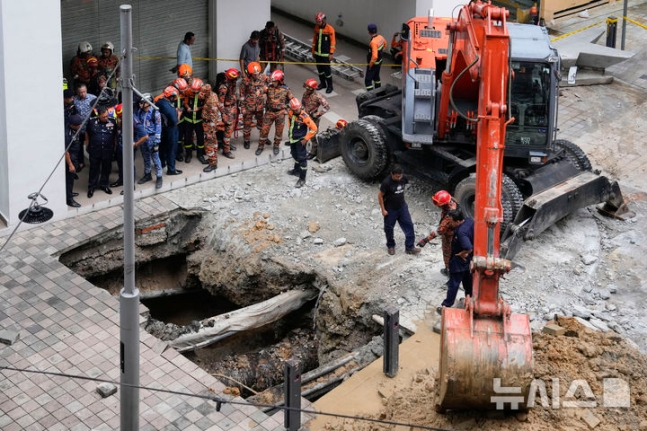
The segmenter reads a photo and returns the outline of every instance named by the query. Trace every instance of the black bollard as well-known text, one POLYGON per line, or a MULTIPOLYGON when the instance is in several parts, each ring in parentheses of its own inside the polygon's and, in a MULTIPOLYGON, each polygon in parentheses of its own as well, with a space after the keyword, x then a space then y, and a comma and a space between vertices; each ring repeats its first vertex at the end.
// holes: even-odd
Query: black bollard
POLYGON ((301 426, 300 420, 301 398, 301 379, 300 362, 296 360, 288 360, 285 364, 285 405, 284 426, 287 431, 298 431, 301 426))
POLYGON ((383 367, 383 372, 389 377, 393 377, 397 374, 399 366, 399 310, 394 307, 388 307, 384 312, 384 344, 383 367))
POLYGON ((616 48, 616 37, 618 18, 611 16, 606 19, 607 28, 606 43, 606 47, 616 48))

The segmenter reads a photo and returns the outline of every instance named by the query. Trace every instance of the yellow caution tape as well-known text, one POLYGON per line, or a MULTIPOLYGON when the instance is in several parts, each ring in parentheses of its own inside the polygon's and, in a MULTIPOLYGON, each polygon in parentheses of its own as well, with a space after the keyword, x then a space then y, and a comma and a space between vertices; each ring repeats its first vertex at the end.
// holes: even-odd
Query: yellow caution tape
MULTIPOLYGON (((286 61, 261 61, 261 63, 268 63, 288 65, 329 65, 332 67, 346 67, 350 66, 359 67, 363 67, 368 66, 368 63, 322 63, 308 62, 286 61)), ((194 61, 211 61, 232 62, 239 63, 239 59, 194 57, 192 57, 194 61)), ((176 57, 156 56, 139 56, 133 58, 136 60, 176 60, 176 57)), ((382 64, 382 66, 399 67, 402 65, 400 64, 382 64)))
POLYGON ((623 18, 629 22, 638 26, 642 28, 647 30, 647 26, 641 23, 631 19, 625 16, 623 18))
POLYGON ((560 40, 578 33, 588 29, 605 23, 605 21, 600 21, 595 23, 577 30, 561 35, 551 39, 551 42, 554 42, 560 40))

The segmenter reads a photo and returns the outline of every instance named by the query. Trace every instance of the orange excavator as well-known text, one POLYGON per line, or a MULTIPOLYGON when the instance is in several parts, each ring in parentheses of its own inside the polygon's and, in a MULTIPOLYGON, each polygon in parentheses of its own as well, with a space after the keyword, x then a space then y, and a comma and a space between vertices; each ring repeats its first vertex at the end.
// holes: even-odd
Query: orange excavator
MULTIPOLYGON (((457 19, 448 25, 449 35, 448 66, 442 75, 442 88, 451 89, 464 74, 469 74, 473 86, 461 88, 463 98, 470 92, 479 105, 475 114, 470 116, 476 127, 476 188, 474 209, 473 290, 473 295, 465 298, 465 308, 444 308, 441 321, 441 355, 439 371, 439 395, 437 402, 437 409, 494 408, 504 392, 510 390, 518 394, 527 394, 532 378, 532 340, 528 315, 513 314, 509 305, 499 295, 499 277, 511 269, 511 261, 499 257, 500 241, 500 228, 503 217, 501 194, 506 128, 513 119, 508 116, 508 88, 510 80, 510 39, 506 22, 508 10, 477 1, 462 7, 457 19)), ((458 113, 459 109, 450 98, 457 92, 452 90, 441 93, 440 118, 449 118, 448 111, 451 106, 458 113)), ((440 134, 451 125, 449 121, 440 126, 440 134)), ((516 403, 506 406, 519 408, 523 403, 516 403)))

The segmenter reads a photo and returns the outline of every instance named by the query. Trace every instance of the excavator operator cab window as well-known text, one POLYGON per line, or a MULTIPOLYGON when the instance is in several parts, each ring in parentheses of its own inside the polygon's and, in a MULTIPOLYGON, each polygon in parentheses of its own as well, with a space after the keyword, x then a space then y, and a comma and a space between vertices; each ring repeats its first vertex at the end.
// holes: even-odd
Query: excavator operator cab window
POLYGON ((511 114, 516 120, 508 127, 512 135, 516 137, 515 143, 525 145, 544 145, 546 141, 546 136, 549 118, 550 92, 551 87, 550 80, 551 69, 549 64, 532 62, 517 61, 512 63, 511 100, 511 114))

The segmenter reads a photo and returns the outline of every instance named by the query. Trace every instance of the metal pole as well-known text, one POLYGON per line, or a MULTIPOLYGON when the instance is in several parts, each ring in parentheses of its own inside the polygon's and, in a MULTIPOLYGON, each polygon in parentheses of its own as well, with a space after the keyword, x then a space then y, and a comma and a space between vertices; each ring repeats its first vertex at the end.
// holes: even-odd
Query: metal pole
POLYGON ((286 408, 284 414, 284 428, 290 431, 298 431, 301 427, 301 411, 301 382, 300 361, 291 359, 286 361, 284 373, 285 381, 285 404, 286 408))
POLYGON ((628 0, 624 0, 623 12, 622 23, 622 29, 621 46, 621 50, 625 50, 625 46, 626 26, 626 19, 628 11, 628 0))
POLYGON ((121 431, 139 431, 139 388, 139 357, 139 291, 135 286, 134 207, 134 179, 133 144, 134 140, 133 123, 133 68, 132 57, 133 53, 132 40, 132 7, 128 5, 120 5, 121 40, 121 52, 123 56, 121 64, 122 116, 124 203, 124 287, 120 294, 120 316, 121 386, 120 407, 121 431))
POLYGON ((394 307, 389 307, 384 310, 384 344, 383 367, 384 374, 389 377, 395 377, 397 374, 399 366, 399 310, 394 307))

